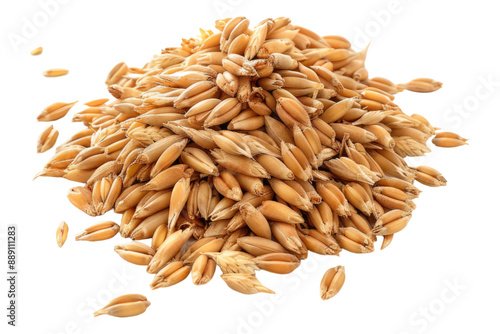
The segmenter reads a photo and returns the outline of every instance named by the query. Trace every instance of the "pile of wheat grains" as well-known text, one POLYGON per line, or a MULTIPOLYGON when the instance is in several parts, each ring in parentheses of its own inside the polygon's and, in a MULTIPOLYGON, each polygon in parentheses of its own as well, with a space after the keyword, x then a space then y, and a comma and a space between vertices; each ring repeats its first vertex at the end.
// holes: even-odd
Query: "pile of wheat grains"
MULTIPOLYGON (((320 36, 305 28, 291 24, 288 18, 267 19, 251 29, 249 19, 238 17, 216 21, 216 32, 201 30, 201 36, 183 40, 180 47, 166 48, 142 68, 129 67, 124 63, 117 64, 107 76, 108 91, 116 100, 100 99, 85 103, 88 108, 75 114, 72 119, 86 127, 56 149, 56 154, 37 176, 63 177, 84 184, 70 189, 68 197, 71 203, 90 216, 99 216, 110 210, 122 214, 121 224, 108 221, 91 226, 76 236, 77 240, 95 241, 108 239, 119 233, 133 241, 114 247, 119 256, 131 263, 145 266, 148 273, 155 275, 151 285, 153 289, 174 285, 191 275, 194 285, 207 284, 219 266, 223 279, 230 288, 242 293, 273 292, 258 281, 255 274, 258 269, 285 275, 297 268, 309 251, 324 255, 337 255, 343 250, 356 253, 373 252, 377 237, 383 238, 382 249, 389 245, 394 235, 407 225, 415 208, 414 200, 420 193, 413 181, 429 186, 444 186, 447 180, 438 172, 428 166, 409 167, 403 158, 431 152, 425 143, 431 136, 438 147, 453 147, 465 144, 466 139, 447 131, 436 135, 435 128, 420 114, 406 115, 394 102, 394 95, 402 91, 431 92, 440 88, 442 83, 423 78, 397 85, 384 78, 369 78, 365 65, 366 50, 354 51, 349 41, 339 36, 320 36)), ((328 299, 338 292, 345 279, 344 268, 339 266, 327 271, 320 285, 321 298, 328 299)), ((51 121, 63 117, 75 103, 58 103, 46 108, 38 119, 51 121)), ((135 301, 142 313, 149 303, 142 296, 132 295, 123 299, 135 301)), ((62 245, 68 232, 67 224, 60 224, 57 242, 62 245)), ((124 315, 135 315, 134 311, 119 309, 124 315)), ((42 140, 53 140, 53 136, 46 133, 42 140)), ((48 148, 42 141, 38 147, 48 148)))

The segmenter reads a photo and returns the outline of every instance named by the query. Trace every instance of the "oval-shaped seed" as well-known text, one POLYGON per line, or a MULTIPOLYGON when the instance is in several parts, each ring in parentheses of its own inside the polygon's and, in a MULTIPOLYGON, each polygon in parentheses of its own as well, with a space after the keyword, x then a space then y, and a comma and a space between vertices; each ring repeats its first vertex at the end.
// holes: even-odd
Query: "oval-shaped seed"
POLYGON ((307 211, 311 211, 313 206, 303 188, 297 182, 293 181, 282 181, 278 179, 272 179, 268 180, 274 192, 281 198, 288 203, 297 207, 302 210, 307 211))
POLYGON ((198 148, 192 147, 185 147, 181 154, 181 158, 183 162, 194 170, 201 173, 218 176, 219 172, 218 169, 210 157, 202 150, 198 148))
POLYGON ((255 236, 244 236, 237 239, 237 244, 247 252, 255 256, 259 256, 271 253, 285 253, 287 250, 282 246, 278 243, 269 239, 255 236))
POLYGON ((91 226, 86 229, 75 236, 75 240, 80 241, 100 241, 109 239, 113 237, 118 233, 120 229, 119 225, 111 221, 106 221, 91 226))
MULTIPOLYGON (((151 238, 158 227, 166 222, 168 218, 169 214, 169 209, 164 209, 148 217, 141 221, 137 227, 130 233, 130 238, 134 240, 141 240, 151 238)), ((139 219, 138 217, 133 219, 139 219)))
POLYGON ((215 272, 216 268, 216 263, 213 259, 209 259, 207 255, 200 255, 193 264, 191 273, 192 277, 193 284, 198 285, 202 285, 208 283, 212 278, 215 272))
POLYGON ((64 244, 67 238, 68 233, 69 229, 67 224, 65 223, 67 222, 62 221, 59 225, 56 232, 56 237, 57 245, 61 248, 64 244))
POLYGON ((342 266, 337 266, 326 271, 321 281, 320 286, 320 295, 323 300, 329 299, 335 296, 339 292, 343 285, 345 281, 345 268, 342 266))
POLYGON ((58 130, 54 129, 52 124, 50 126, 41 133, 38 139, 37 144, 37 153, 41 153, 45 152, 53 147, 57 140, 59 134, 58 130))
POLYGON ((224 238, 217 238, 213 239, 209 237, 210 238, 202 238, 205 239, 211 240, 204 244, 200 243, 198 248, 194 249, 194 247, 189 254, 189 256, 183 256, 184 260, 184 264, 191 265, 201 254, 213 252, 219 252, 224 244, 225 240, 224 238))
POLYGON ((295 225, 285 223, 277 222, 271 222, 270 224, 273 235, 280 244, 285 248, 291 252, 297 254, 301 253, 303 248, 305 248, 297 232, 295 225))
POLYGON ((93 206, 92 201, 92 192, 88 188, 82 187, 75 187, 70 189, 67 195, 68 200, 77 208, 91 216, 95 216, 97 215, 93 206))
POLYGON ((127 74, 129 70, 128 66, 123 62, 120 62, 112 68, 107 77, 105 84, 109 86, 117 83, 121 80, 123 76, 127 74))
POLYGON ((214 186, 220 194, 235 201, 241 200, 243 194, 239 183, 235 176, 227 171, 222 171, 219 176, 213 177, 213 182, 214 186))
POLYGON ((350 252, 355 253, 368 253, 374 251, 373 242, 368 236, 355 228, 349 227, 344 228, 339 228, 339 233, 335 235, 335 239, 336 239, 340 247, 350 252))
POLYGON ((65 116, 68 112, 78 101, 76 101, 71 103, 59 102, 54 103, 43 109, 41 113, 38 115, 37 120, 42 122, 51 121, 57 120, 65 116))
POLYGON ((151 244, 151 248, 156 251, 166 239, 168 235, 168 228, 166 224, 161 224, 155 231, 152 237, 151 244))
POLYGON ((86 103, 83 104, 90 107, 94 107, 101 106, 108 102, 109 100, 108 98, 104 98, 102 99, 98 99, 86 102, 86 103))
POLYGON ((416 180, 421 183, 428 186, 435 187, 441 186, 445 186, 447 182, 445 178, 441 174, 441 173, 434 169, 430 167, 426 166, 420 166, 416 168, 415 179, 416 180))
POLYGON ((402 210, 396 209, 387 212, 378 218, 373 228, 372 232, 376 235, 381 235, 383 236, 395 234, 405 228, 411 218, 411 214, 408 212, 402 210))
POLYGON ((247 203, 241 206, 240 206, 239 210, 242 215, 243 219, 252 231, 259 236, 269 239, 271 239, 271 230, 269 224, 267 220, 261 212, 254 207, 249 203, 247 203))
POLYGON ((36 56, 42 54, 43 50, 43 47, 38 47, 30 51, 30 53, 32 56, 36 56))
POLYGON ((42 73, 45 77, 56 77, 63 76, 69 73, 69 70, 65 69, 55 68, 54 69, 50 69, 46 70, 42 73))
POLYGON ((291 129, 293 129, 293 126, 297 124, 302 126, 309 127, 311 126, 311 121, 309 116, 306 110, 302 107, 300 103, 292 99, 286 98, 279 98, 277 101, 276 111, 281 121, 291 129))
POLYGON ((351 182, 346 184, 342 187, 342 191, 347 199, 352 205, 363 213, 367 216, 371 215, 373 211, 373 201, 363 187, 359 183, 351 182))
POLYGON ((411 81, 405 84, 399 84, 397 85, 398 89, 405 90, 403 89, 409 90, 415 92, 419 92, 424 93, 436 91, 442 87, 442 83, 429 78, 419 78, 411 81))
POLYGON ((190 178, 183 178, 178 181, 175 185, 172 190, 171 199, 171 204, 169 208, 168 221, 168 225, 169 231, 173 231, 182 210, 188 199, 190 191, 190 178))
POLYGON ((145 196, 139 203, 134 214, 134 218, 145 218, 160 211, 169 207, 171 199, 172 191, 168 189, 168 190, 159 191, 143 192, 147 194, 151 194, 151 196, 145 196))
POLYGON ((238 155, 242 155, 252 159, 252 154, 250 148, 244 141, 242 136, 238 133, 225 130, 227 131, 219 131, 213 134, 212 137, 214 141, 217 145, 219 147, 229 154, 238 155))
POLYGON ((444 133, 439 133, 432 139, 432 143, 437 146, 440 147, 451 148, 460 146, 464 145, 468 145, 467 141, 468 139, 463 138, 458 135, 455 134, 450 132, 442 132, 444 133))
POLYGON ((186 242, 193 234, 193 230, 189 228, 185 230, 179 230, 169 235, 161 245, 158 249, 150 263, 147 268, 147 273, 156 273, 168 263, 182 247, 186 242))
POLYGON ((153 257, 155 253, 154 249, 142 243, 135 241, 127 244, 119 245, 115 246, 114 249, 123 259, 131 263, 139 265, 148 265, 153 257))
POLYGON ((210 258, 214 260, 224 274, 233 273, 237 273, 254 274, 258 268, 254 260, 254 256, 244 252, 227 250, 222 252, 206 252, 202 254, 206 255, 210 258))
POLYGON ((255 276, 250 274, 236 273, 232 273, 230 274, 222 274, 221 277, 225 282, 231 289, 244 294, 253 294, 261 292, 266 293, 274 294, 274 292, 261 284, 255 276))
POLYGON ((276 157, 266 154, 260 154, 255 157, 256 161, 273 177, 284 180, 292 180, 295 178, 295 174, 285 165, 285 163, 276 157))
MULTIPOLYGON (((307 249, 315 253, 323 255, 338 255, 341 249, 335 242, 332 242, 332 247, 329 246, 321 241, 326 241, 327 237, 323 238, 320 240, 316 238, 312 235, 307 235, 299 233, 300 238, 307 249)), ((319 233, 317 236, 322 235, 319 233)))
POLYGON ((250 176, 261 178, 270 178, 269 174, 260 164, 249 158, 243 156, 235 155, 230 154, 220 149, 216 149, 210 152, 215 159, 215 161, 225 168, 229 170, 250 176))
POLYGON ((174 261, 165 266, 162 270, 159 271, 153 280, 150 285, 153 290, 164 287, 168 287, 179 283, 185 279, 189 274, 191 270, 191 266, 183 266, 182 261, 174 261))
POLYGON ((302 224, 304 221, 303 217, 298 213, 288 206, 275 201, 263 201, 261 206, 260 211, 266 218, 271 220, 276 221, 294 224, 302 224))
POLYGON ((130 209, 135 207, 148 192, 142 190, 144 183, 137 183, 124 189, 123 189, 121 193, 116 200, 115 208, 115 212, 122 213, 130 209))
POLYGON ((238 173, 239 174, 235 174, 235 178, 242 189, 253 194, 258 196, 262 195, 264 191, 264 187, 263 180, 260 178, 238 173))
POLYGON ((316 188, 319 194, 330 207, 332 211, 341 216, 349 216, 349 209, 348 202, 341 190, 336 186, 332 183, 326 182, 316 182, 316 188))
POLYGON ((353 107, 354 103, 354 99, 345 99, 341 101, 334 104, 323 112, 323 113, 320 117, 320 119, 327 123, 331 123, 335 122, 340 119, 353 107))
POLYGON ((105 306, 101 309, 95 312, 93 316, 108 315, 118 317, 126 317, 135 316, 144 313, 146 309, 150 306, 150 303, 145 296, 137 294, 128 294, 116 298, 112 300, 105 306))
POLYGON ((294 255, 287 253, 270 253, 263 255, 259 256, 254 259, 255 264, 261 269, 274 273, 281 274, 287 274, 293 272, 300 264, 300 260, 294 255))

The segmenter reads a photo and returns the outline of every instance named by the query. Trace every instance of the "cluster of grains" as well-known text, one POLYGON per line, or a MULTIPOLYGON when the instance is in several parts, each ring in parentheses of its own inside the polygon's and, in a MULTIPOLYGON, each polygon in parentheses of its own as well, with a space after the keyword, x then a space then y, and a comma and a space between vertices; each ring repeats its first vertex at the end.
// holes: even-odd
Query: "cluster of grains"
MULTIPOLYGON (((191 275, 194 285, 207 284, 218 266, 227 285, 236 291, 247 294, 272 291, 260 283, 255 274, 259 269, 281 274, 291 273, 310 252, 337 256, 343 249, 355 253, 372 253, 377 237, 383 238, 382 249, 388 246, 395 234, 407 225, 415 208, 414 199, 421 193, 414 185, 415 180, 427 186, 443 186, 447 182, 440 173, 427 166, 409 167, 403 158, 431 152, 425 142, 435 134, 435 128, 421 115, 406 115, 394 102, 394 95, 404 90, 430 92, 441 88, 441 83, 423 77, 404 84, 395 84, 385 78, 369 78, 365 65, 366 50, 355 52, 347 40, 338 36, 320 36, 305 28, 291 24, 288 18, 267 19, 252 29, 247 18, 216 20, 216 32, 202 30, 199 38, 183 39, 180 47, 167 48, 140 69, 120 63, 111 70, 106 81, 109 92, 116 100, 101 99, 86 103, 88 108, 75 114, 72 121, 83 123, 86 127, 57 149, 55 155, 38 175, 64 178, 85 184, 71 189, 67 198, 79 209, 91 216, 99 216, 110 210, 122 214, 121 225, 106 221, 87 228, 76 239, 94 241, 108 239, 119 233, 133 242, 115 246, 115 252, 128 262, 145 266, 148 273, 155 275, 151 285, 153 289, 175 285, 191 275)), ((338 292, 345 279, 344 268, 340 266, 329 270, 321 282, 321 298, 328 299, 338 292)), ((57 103, 45 108, 40 120, 51 120, 63 117, 74 104, 57 103)), ((465 139, 452 133, 440 133, 432 140, 437 146, 452 147, 465 144, 465 139)), ((142 299, 130 299, 133 306, 142 312, 148 304, 142 299)))

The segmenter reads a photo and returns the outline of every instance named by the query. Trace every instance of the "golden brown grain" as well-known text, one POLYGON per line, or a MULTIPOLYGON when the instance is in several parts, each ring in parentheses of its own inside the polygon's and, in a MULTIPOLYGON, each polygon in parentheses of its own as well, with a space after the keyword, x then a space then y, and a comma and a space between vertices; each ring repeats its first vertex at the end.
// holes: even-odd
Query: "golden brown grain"
POLYGON ((337 266, 326 271, 324 275, 320 284, 320 295, 323 300, 330 299, 338 293, 342 287, 345 281, 345 270, 343 266, 337 266))
POLYGON ((145 312, 145 310, 149 307, 151 303, 143 295, 135 294, 128 294, 116 298, 112 300, 100 310, 94 312, 94 316, 104 315, 108 315, 118 317, 126 317, 135 316, 145 312))
POLYGON ((59 247, 61 248, 64 244, 67 238, 68 233, 69 229, 67 224, 65 223, 67 222, 62 221, 59 225, 57 229, 56 236, 56 240, 59 247))
POLYGON ((43 47, 38 47, 30 51, 30 53, 32 56, 36 56, 42 54, 43 50, 43 47))
POLYGON ((42 74, 46 77, 56 77, 63 76, 69 73, 69 70, 57 68, 53 68, 55 69, 50 69, 43 72, 42 74))
POLYGON ((53 125, 51 125, 41 133, 38 139, 37 144, 37 153, 41 153, 45 152, 50 149, 54 146, 57 140, 59 133, 56 129, 53 128, 53 125))

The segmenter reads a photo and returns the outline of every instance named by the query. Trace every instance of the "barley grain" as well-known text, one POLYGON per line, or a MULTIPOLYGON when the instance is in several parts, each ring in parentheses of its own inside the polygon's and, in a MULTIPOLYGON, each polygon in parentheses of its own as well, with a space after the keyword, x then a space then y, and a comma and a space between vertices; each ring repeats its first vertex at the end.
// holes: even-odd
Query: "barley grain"
POLYGON ((43 72, 42 74, 46 77, 56 77, 63 76, 69 73, 69 70, 64 69, 54 68, 55 69, 50 69, 43 72))
POLYGON ((247 274, 241 273, 232 273, 230 274, 222 274, 221 277, 231 289, 244 294, 253 294, 261 292, 274 294, 274 292, 261 284, 254 275, 247 274))
POLYGON ((43 47, 38 47, 30 51, 30 53, 32 56, 36 56, 42 54, 43 50, 43 47))
POLYGON ((139 242, 132 242, 127 244, 114 246, 114 249, 123 259, 131 263, 139 265, 148 265, 153 257, 154 253, 155 253, 154 249, 146 245, 139 242))
POLYGON ((343 285, 345 280, 345 270, 343 266, 337 266, 326 271, 321 281, 320 286, 320 295, 323 300, 329 299, 335 296, 339 292, 343 285))
POLYGON ((38 139, 37 144, 37 153, 41 153, 45 152, 53 147, 57 140, 59 133, 56 129, 55 130, 51 124, 50 126, 41 133, 38 139))
POLYGON ((57 120, 65 116, 68 112, 78 101, 76 101, 71 103, 57 102, 52 104, 47 107, 41 112, 37 118, 38 121, 42 121, 44 122, 57 120))
POLYGON ((100 241, 112 238, 117 234, 120 228, 119 225, 111 221, 108 221, 96 224, 89 227, 75 236, 75 240, 80 241, 100 241))
POLYGON ((94 316, 104 315, 108 315, 118 317, 126 317, 135 316, 145 312, 145 310, 149 307, 151 303, 144 296, 137 294, 128 294, 116 298, 112 300, 100 310, 94 312, 94 316))
POLYGON ((59 247, 61 248, 64 244, 67 238, 69 228, 66 222, 62 221, 59 225, 57 229, 56 236, 56 240, 59 247))

